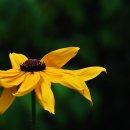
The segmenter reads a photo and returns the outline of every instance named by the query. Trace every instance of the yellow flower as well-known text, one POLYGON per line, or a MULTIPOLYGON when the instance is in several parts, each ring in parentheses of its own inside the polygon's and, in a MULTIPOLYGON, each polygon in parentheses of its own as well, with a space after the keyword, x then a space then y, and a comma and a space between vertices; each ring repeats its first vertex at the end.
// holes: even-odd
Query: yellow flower
POLYGON ((6 71, 1 70, 0 73, 0 85, 5 88, 3 88, 3 91, 0 97, 0 112, 1 114, 6 111, 11 104, 17 95, 18 96, 22 96, 34 90, 37 98, 42 107, 49 112, 54 114, 54 111, 55 101, 53 93, 51 89, 51 83, 58 83, 62 85, 77 91, 78 92, 82 95, 92 104, 92 101, 90 93, 88 88, 85 83, 85 81, 95 78, 98 75, 103 71, 106 71, 106 69, 102 67, 90 67, 78 70, 69 70, 61 69, 61 67, 65 65, 68 61, 76 55, 79 49, 78 47, 67 47, 69 48, 64 48, 53 51, 45 55, 41 60, 35 59, 29 59, 25 56, 21 54, 14 53, 10 53, 9 55, 12 66, 12 69, 10 69, 6 71))

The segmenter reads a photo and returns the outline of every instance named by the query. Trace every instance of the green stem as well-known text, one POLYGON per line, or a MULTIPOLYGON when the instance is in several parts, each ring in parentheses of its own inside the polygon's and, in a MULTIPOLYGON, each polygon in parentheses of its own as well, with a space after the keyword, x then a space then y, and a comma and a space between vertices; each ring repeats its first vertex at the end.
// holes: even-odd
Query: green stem
POLYGON ((36 106, 35 97, 35 93, 36 92, 32 91, 32 130, 37 130, 35 129, 36 127, 36 106))

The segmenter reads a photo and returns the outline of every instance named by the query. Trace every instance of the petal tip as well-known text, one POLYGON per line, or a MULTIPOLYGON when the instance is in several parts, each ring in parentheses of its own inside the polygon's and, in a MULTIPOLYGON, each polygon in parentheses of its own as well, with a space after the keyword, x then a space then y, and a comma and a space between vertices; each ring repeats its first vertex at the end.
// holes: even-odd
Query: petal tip
POLYGON ((9 56, 16 53, 13 52, 10 52, 9 55, 9 56))
POLYGON ((50 112, 48 113, 55 115, 55 112, 53 111, 47 110, 45 110, 50 112))
POLYGON ((107 71, 104 67, 104 71, 107 75, 107 71))
POLYGON ((88 102, 89 102, 90 106, 93 106, 93 102, 91 96, 87 98, 88 102))
POLYGON ((93 106, 93 101, 91 100, 89 100, 90 106, 93 106))
POLYGON ((78 50, 80 50, 80 47, 74 47, 78 50))
POLYGON ((65 49, 71 49, 76 51, 76 52, 80 50, 80 47, 68 47, 65 49))
POLYGON ((18 92, 14 93, 13 92, 13 96, 22 96, 22 94, 18 92))
POLYGON ((72 47, 77 50, 75 51, 79 51, 81 49, 78 47, 72 47))
POLYGON ((102 67, 100 68, 102 68, 102 72, 105 72, 107 75, 107 71, 106 68, 102 67))
POLYGON ((47 108, 49 107, 45 107, 43 108, 51 114, 55 115, 55 111, 54 110, 47 108))

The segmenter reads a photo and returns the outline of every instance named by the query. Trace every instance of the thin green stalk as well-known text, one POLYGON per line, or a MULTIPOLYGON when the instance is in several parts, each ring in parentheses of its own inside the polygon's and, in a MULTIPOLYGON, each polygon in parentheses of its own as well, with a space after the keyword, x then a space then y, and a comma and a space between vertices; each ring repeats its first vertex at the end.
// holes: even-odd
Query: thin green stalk
POLYGON ((36 130, 36 106, 35 97, 35 93, 36 92, 32 91, 32 130, 36 130))

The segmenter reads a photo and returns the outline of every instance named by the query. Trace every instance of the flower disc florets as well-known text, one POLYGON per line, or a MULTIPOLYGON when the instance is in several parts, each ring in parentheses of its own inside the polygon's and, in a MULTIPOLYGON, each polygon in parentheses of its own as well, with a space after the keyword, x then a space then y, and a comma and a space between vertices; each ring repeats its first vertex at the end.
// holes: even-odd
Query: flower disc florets
POLYGON ((44 62, 39 61, 41 60, 35 59, 29 59, 20 65, 20 69, 23 71, 33 72, 36 71, 40 71, 45 70, 45 66, 46 67, 44 62))

